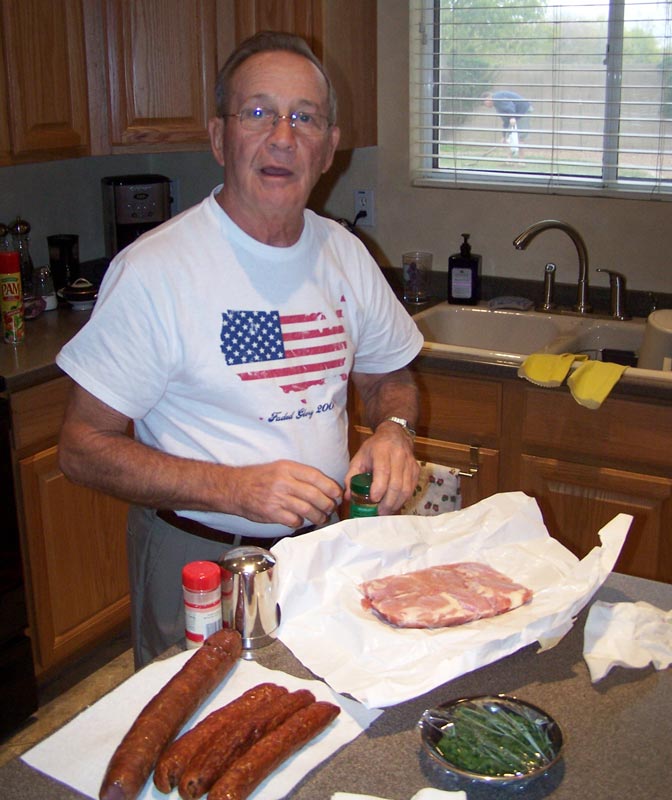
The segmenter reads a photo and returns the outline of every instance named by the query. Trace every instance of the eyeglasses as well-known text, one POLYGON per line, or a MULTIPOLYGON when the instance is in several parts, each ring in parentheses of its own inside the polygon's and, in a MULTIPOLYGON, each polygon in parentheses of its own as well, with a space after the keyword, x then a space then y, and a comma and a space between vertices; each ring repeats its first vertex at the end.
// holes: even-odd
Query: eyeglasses
POLYGON ((245 108, 236 114, 225 114, 224 117, 237 117, 242 127, 246 130, 259 133, 269 131, 276 126, 279 120, 287 120, 292 128, 298 133, 309 136, 317 136, 322 134, 332 125, 324 115, 315 112, 301 111, 296 111, 283 115, 271 109, 260 107, 254 108, 245 108))

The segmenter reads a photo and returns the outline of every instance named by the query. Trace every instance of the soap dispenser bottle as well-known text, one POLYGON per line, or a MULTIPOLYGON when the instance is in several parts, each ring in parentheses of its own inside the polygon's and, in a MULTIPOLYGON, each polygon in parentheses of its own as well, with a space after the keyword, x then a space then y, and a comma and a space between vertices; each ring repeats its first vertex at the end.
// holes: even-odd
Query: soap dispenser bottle
POLYGON ((472 305, 477 304, 480 298, 480 278, 481 256, 471 252, 469 241, 470 234, 462 233, 463 241, 460 247, 460 252, 449 256, 448 273, 448 302, 452 304, 472 305))

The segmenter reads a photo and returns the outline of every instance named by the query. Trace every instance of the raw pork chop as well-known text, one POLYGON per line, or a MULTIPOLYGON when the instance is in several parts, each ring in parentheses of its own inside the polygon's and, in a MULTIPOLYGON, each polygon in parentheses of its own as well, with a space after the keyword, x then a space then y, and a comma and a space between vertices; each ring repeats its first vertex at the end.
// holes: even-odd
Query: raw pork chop
POLYGON ((432 567, 404 574, 366 581, 359 586, 364 596, 362 607, 373 609, 380 617, 398 627, 413 628, 431 628, 452 626, 482 618, 495 616, 524 604, 530 600, 533 593, 527 588, 512 581, 500 572, 485 565, 473 562, 465 562, 432 567))

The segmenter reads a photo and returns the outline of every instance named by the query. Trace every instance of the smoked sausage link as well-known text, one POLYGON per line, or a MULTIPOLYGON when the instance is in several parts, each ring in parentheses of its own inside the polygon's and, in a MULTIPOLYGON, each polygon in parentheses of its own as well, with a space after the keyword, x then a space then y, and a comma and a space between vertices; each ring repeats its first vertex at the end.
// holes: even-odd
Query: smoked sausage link
POLYGON ((263 737, 231 765, 214 785, 208 795, 208 800, 245 800, 256 787, 287 758, 314 738, 332 722, 340 712, 340 707, 324 701, 318 701, 296 712, 280 726, 263 737))
POLYGON ((247 718, 238 720, 238 726, 225 729, 200 752, 196 754, 184 772, 179 783, 179 793, 182 800, 197 800, 205 794, 228 767, 232 765, 235 759, 247 750, 267 733, 275 729, 297 711, 315 702, 315 696, 308 689, 302 689, 283 695, 247 718))
POLYGON ((163 751, 154 770, 154 784, 159 791, 167 794, 178 784, 191 759, 225 730, 237 729, 240 724, 264 706, 288 692, 287 688, 271 683, 264 683, 251 688, 242 695, 225 706, 214 711, 190 730, 182 735, 163 751))
POLYGON ((149 702, 140 713, 112 756, 103 779, 99 795, 100 800, 135 800, 154 767, 162 750, 176 735, 184 723, 223 679, 236 663, 242 652, 242 639, 236 631, 225 629, 217 632, 207 639, 181 669, 149 702))

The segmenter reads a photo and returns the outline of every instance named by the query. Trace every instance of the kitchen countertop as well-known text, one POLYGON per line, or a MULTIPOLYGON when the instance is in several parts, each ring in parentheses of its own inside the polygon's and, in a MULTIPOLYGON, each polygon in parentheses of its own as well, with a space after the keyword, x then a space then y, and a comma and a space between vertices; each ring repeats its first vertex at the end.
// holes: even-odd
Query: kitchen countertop
POLYGON ((25 323, 26 333, 24 341, 18 345, 0 344, 0 391, 14 391, 32 386, 62 375, 62 371, 55 365, 55 358, 62 346, 80 330, 90 317, 90 311, 76 311, 67 306, 59 305, 57 310, 43 313, 38 317, 25 323))
MULTIPOLYGON (((287 797, 293 800, 328 800, 335 791, 367 793, 395 800, 407 800, 425 785, 452 791, 466 787, 469 800, 512 797, 521 800, 539 800, 550 796, 556 800, 615 800, 652 800, 666 795, 672 782, 672 761, 669 756, 669 743, 672 739, 672 670, 614 668, 601 682, 592 685, 582 654, 583 630, 587 612, 585 608, 570 632, 556 647, 540 654, 534 645, 450 682, 414 700, 388 708, 364 733, 311 773, 287 797), (421 751, 416 723, 425 708, 455 697, 488 693, 507 693, 533 703, 550 713, 562 728, 565 741, 563 758, 551 771, 523 789, 467 786, 452 780, 421 751)), ((16 758, 0 769, 0 796, 5 800, 73 800, 83 795, 44 776, 16 758)), ((595 597, 607 602, 644 600, 663 609, 672 608, 672 585, 612 573, 595 597)), ((261 664, 303 677, 313 677, 279 641, 254 654, 261 664)))
MULTIPOLYGON (((0 391, 12 392, 35 385, 62 375, 62 371, 55 365, 55 358, 62 346, 78 332, 89 319, 91 311, 76 311, 65 305, 60 305, 56 311, 43 313, 39 318, 26 321, 26 336, 24 342, 16 346, 0 343, 0 391)), ((517 366, 475 357, 468 353, 439 354, 425 347, 420 354, 418 362, 461 373, 517 380, 517 366)), ((612 395, 630 396, 652 400, 672 400, 672 387, 651 386, 634 384, 628 381, 627 375, 612 389, 612 395)), ((436 273, 433 299, 427 304, 419 306, 404 304, 408 312, 412 315, 442 301, 439 279, 445 279, 445 273, 436 273)), ((385 275, 397 295, 401 297, 401 290, 399 270, 385 269, 385 275)), ((559 391, 568 391, 567 387, 561 387, 559 391)))

